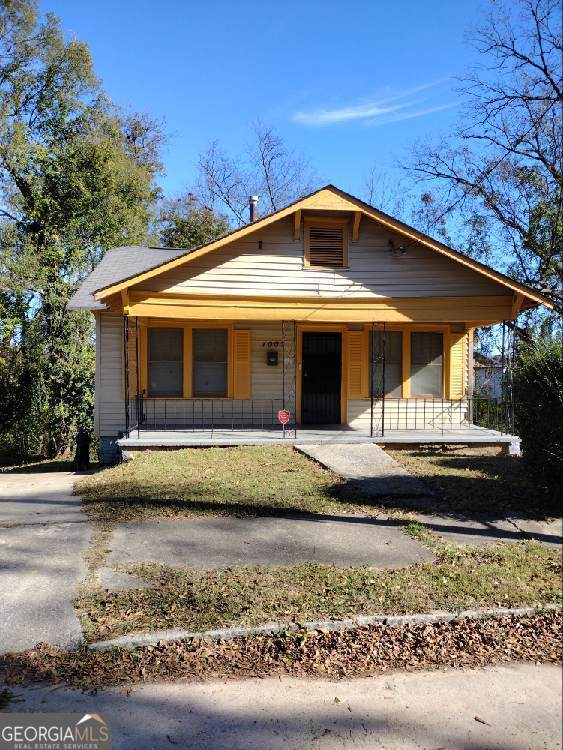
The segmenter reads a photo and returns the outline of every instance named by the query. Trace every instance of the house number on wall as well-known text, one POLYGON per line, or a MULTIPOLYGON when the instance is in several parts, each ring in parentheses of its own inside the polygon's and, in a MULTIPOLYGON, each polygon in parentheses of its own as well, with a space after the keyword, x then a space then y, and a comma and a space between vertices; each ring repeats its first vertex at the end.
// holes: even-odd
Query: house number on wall
POLYGON ((277 348, 281 346, 281 342, 279 341, 265 341, 261 344, 263 348, 269 348, 267 349, 277 348))

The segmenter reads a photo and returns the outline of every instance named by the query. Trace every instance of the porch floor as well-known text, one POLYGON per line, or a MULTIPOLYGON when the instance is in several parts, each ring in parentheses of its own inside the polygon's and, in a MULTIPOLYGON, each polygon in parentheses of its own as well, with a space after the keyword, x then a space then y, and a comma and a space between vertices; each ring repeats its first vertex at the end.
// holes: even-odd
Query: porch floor
POLYGON ((124 437, 117 441, 119 446, 124 449, 165 448, 253 445, 280 445, 334 443, 365 443, 418 445, 427 444, 461 444, 504 445, 517 443, 518 438, 490 429, 473 425, 462 426, 445 430, 389 430, 385 435, 371 438, 367 429, 354 429, 340 425, 331 427, 320 427, 298 428, 296 433, 288 429, 284 435, 281 429, 209 430, 170 430, 164 431, 132 430, 128 438, 124 437))

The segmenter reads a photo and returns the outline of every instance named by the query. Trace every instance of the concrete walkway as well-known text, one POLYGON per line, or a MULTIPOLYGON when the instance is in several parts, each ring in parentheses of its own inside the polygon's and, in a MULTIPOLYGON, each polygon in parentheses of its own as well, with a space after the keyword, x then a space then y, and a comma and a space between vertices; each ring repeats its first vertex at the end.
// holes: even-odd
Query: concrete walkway
POLYGON ((85 574, 83 555, 89 541, 90 527, 80 509, 80 498, 73 496, 72 491, 75 475, 67 472, 23 473, 0 474, 0 652, 17 651, 30 648, 42 641, 55 645, 70 646, 81 640, 82 632, 71 601, 78 592, 79 583, 85 574))
POLYGON ((16 701, 7 707, 14 712, 58 712, 99 713, 111 727, 114 750, 160 750, 177 747, 193 750, 263 750, 287 750, 353 748, 382 748, 386 750, 410 750, 415 748, 459 750, 523 750, 561 747, 561 669, 554 665, 535 665, 526 663, 475 670, 456 670, 389 674, 371 678, 338 681, 279 678, 201 683, 155 683, 134 688, 128 696, 126 688, 98 691, 95 695, 64 689, 41 688, 13 688, 16 701))
POLYGON ((348 480, 370 497, 428 497, 433 493, 416 477, 411 474, 379 446, 371 443, 361 443, 359 444, 341 444, 335 445, 325 444, 309 445, 303 444, 295 446, 297 450, 348 480))
POLYGON ((168 519, 157 521, 120 523, 114 530, 110 546, 112 550, 108 563, 115 564, 150 560, 170 565, 183 565, 202 569, 223 568, 235 565, 289 566, 304 562, 312 562, 343 567, 364 565, 382 568, 396 568, 433 559, 428 549, 402 532, 400 526, 385 518, 371 518, 354 515, 312 515, 289 517, 215 517, 196 519, 168 519))
POLYGON ((534 539, 554 549, 559 548, 563 542, 561 518, 550 520, 540 521, 519 517, 510 517, 502 518, 477 515, 470 517, 466 515, 417 513, 414 516, 417 521, 425 525, 437 533, 446 541, 451 543, 477 546, 502 542, 519 542, 534 539))
POLYGON ((456 544, 466 544, 476 546, 502 542, 516 542, 535 539, 553 548, 558 548, 563 543, 561 518, 552 520, 540 521, 522 517, 487 517, 480 514, 438 514, 426 509, 431 503, 431 493, 421 480, 411 474, 391 456, 375 444, 347 444, 331 445, 296 445, 297 450, 349 481, 368 496, 401 500, 410 499, 409 506, 420 508, 413 516, 416 521, 427 526, 441 536, 445 541, 456 544))

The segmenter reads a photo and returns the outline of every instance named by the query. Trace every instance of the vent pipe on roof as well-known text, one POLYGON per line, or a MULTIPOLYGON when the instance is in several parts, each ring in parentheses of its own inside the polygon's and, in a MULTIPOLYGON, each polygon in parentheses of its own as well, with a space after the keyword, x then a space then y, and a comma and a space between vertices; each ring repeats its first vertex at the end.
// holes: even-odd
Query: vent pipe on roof
POLYGON ((254 222, 257 218, 257 210, 258 196, 249 196, 249 211, 250 223, 254 222))

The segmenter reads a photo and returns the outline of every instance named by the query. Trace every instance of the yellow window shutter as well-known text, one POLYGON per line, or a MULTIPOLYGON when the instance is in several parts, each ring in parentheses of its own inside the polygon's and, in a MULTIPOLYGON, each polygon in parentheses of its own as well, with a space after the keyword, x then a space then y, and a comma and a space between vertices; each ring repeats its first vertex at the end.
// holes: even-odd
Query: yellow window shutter
POLYGON ((234 366, 233 389, 233 397, 236 399, 251 399, 251 339, 249 330, 233 330, 233 356, 234 366))
POLYGON ((350 399, 361 399, 367 397, 367 352, 364 345, 366 339, 364 331, 348 331, 348 395, 350 399))
POLYGON ((465 397, 465 386, 466 382, 465 371, 466 361, 467 333, 458 333, 452 332, 450 336, 449 369, 449 399, 460 399, 465 397))

